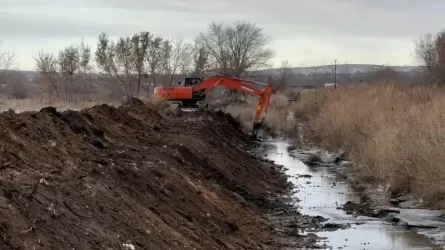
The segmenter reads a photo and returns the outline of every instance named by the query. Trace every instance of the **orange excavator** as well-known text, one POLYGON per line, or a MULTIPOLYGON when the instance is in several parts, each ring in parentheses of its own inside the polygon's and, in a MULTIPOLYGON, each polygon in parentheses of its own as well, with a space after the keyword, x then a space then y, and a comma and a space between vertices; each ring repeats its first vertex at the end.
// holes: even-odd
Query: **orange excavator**
POLYGON ((194 106, 196 107, 198 102, 202 102, 205 98, 207 93, 208 93, 217 86, 221 86, 249 93, 253 95, 259 96, 258 105, 257 105, 253 127, 252 135, 256 135, 257 131, 262 126, 272 92, 271 85, 267 84, 243 79, 220 75, 214 75, 205 79, 197 78, 185 78, 184 86, 170 87, 156 87, 154 90, 155 97, 165 99, 172 102, 177 102, 180 106, 187 107, 194 106), (256 85, 263 86, 259 89, 256 85))

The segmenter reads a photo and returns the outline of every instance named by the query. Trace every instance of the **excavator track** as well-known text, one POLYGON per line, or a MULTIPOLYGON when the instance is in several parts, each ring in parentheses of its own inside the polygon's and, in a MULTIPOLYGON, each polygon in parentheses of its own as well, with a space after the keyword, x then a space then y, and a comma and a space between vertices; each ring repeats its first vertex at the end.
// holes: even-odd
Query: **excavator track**
POLYGON ((179 107, 180 111, 187 112, 197 112, 202 109, 198 107, 179 107))
POLYGON ((180 111, 187 112, 197 112, 204 109, 207 109, 207 105, 201 104, 203 103, 198 102, 197 105, 183 105, 177 102, 174 101, 169 103, 172 105, 175 105, 180 111))

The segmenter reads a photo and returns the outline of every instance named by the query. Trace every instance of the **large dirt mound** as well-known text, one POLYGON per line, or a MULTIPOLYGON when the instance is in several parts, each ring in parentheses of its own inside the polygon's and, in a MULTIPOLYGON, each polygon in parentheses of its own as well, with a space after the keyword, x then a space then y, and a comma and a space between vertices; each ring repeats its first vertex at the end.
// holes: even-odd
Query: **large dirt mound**
POLYGON ((267 207, 269 197, 284 190, 286 183, 278 169, 264 164, 247 154, 249 138, 241 132, 236 121, 221 112, 189 113, 164 118, 151 107, 137 100, 133 100, 127 104, 118 108, 102 105, 76 112, 72 111, 59 112, 50 107, 38 111, 17 114, 11 111, 0 114, 0 249, 133 249, 262 249, 262 244, 270 240, 270 229, 259 211, 267 207))

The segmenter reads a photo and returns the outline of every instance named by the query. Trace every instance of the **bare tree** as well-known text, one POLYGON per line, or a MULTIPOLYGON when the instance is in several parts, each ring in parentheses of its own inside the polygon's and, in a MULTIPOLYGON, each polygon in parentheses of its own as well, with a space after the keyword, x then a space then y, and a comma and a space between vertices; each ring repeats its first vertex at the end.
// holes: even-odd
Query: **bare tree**
POLYGON ((114 54, 115 47, 114 42, 110 41, 106 33, 101 33, 98 37, 98 41, 97 48, 95 54, 95 60, 101 70, 111 76, 116 76, 114 77, 119 78, 116 67, 115 62, 115 52, 114 54))
POLYGON ((228 44, 227 32, 222 23, 216 23, 214 22, 209 25, 208 31, 206 33, 202 33, 197 37, 196 42, 209 53, 210 58, 214 61, 215 66, 218 67, 221 72, 226 75, 230 74, 229 62, 230 60, 228 44))
POLYGON ((29 82, 27 78, 23 72, 19 71, 13 71, 6 75, 5 79, 7 83, 7 93, 6 93, 8 98, 21 99, 23 99, 28 98, 33 91, 33 87, 29 82))
POLYGON ((435 67, 437 60, 437 53, 434 40, 436 40, 430 32, 423 37, 420 37, 418 41, 416 43, 416 47, 415 51, 418 62, 422 67, 424 69, 423 73, 427 74, 432 76, 432 72, 434 67, 435 67))
POLYGON ((131 40, 133 46, 131 50, 133 54, 133 67, 137 75, 137 90, 136 95, 139 96, 140 94, 142 79, 145 72, 146 59, 149 45, 150 43, 151 37, 149 33, 147 32, 142 32, 139 34, 134 34, 131 40))
POLYGON ((89 45, 86 45, 82 38, 79 48, 80 61, 79 62, 79 69, 83 79, 82 80, 83 84, 82 89, 86 99, 90 99, 91 90, 89 84, 89 83, 91 76, 91 72, 93 69, 91 65, 91 49, 89 45))
POLYGON ((149 90, 152 83, 155 88, 157 84, 156 77, 157 72, 165 65, 169 58, 169 52, 171 48, 169 41, 165 40, 160 37, 152 37, 149 41, 148 49, 146 59, 150 76, 151 82, 147 84, 149 90))
POLYGON ((440 84, 445 84, 445 31, 438 33, 435 40, 435 45, 437 53, 437 63, 433 74, 434 74, 438 82, 442 83, 440 84))
POLYGON ((3 82, 5 77, 8 72, 8 71, 12 69, 16 63, 16 56, 14 52, 10 51, 0 51, 0 82, 3 82))
POLYGON ((57 61, 53 54, 48 52, 40 51, 37 56, 34 56, 34 61, 35 59, 37 69, 40 73, 41 79, 43 82, 44 91, 51 99, 55 93, 56 98, 60 97, 59 96, 59 92, 57 80, 57 72, 56 68, 57 64, 57 61))
POLYGON ((434 35, 429 33, 419 38, 416 42, 416 46, 415 51, 416 57, 420 65, 423 70, 424 75, 426 75, 430 82, 444 84, 445 82, 445 30, 434 35))
POLYGON ((186 42, 184 42, 182 38, 179 38, 174 44, 173 42, 172 58, 171 56, 172 61, 172 65, 176 65, 176 69, 172 72, 174 76, 178 77, 175 79, 177 80, 181 78, 193 71, 193 47, 192 43, 186 42))
POLYGON ((165 66, 165 72, 168 86, 169 85, 171 85, 175 77, 175 75, 179 68, 181 63, 181 52, 183 44, 183 39, 179 38, 180 39, 176 39, 171 42, 172 46, 168 62, 165 66))
POLYGON ((111 41, 105 33, 101 33, 98 38, 98 42, 97 47, 95 54, 95 60, 98 65, 99 69, 103 71, 123 85, 126 97, 129 98, 132 96, 132 66, 134 65, 132 61, 132 53, 131 49, 132 47, 130 39, 120 38, 118 42, 111 41))
POLYGON ((135 63, 134 62, 134 56, 132 40, 128 37, 120 37, 115 47, 116 63, 117 68, 119 72, 125 76, 125 82, 124 86, 126 87, 127 98, 133 97, 134 86, 133 83, 134 77, 133 75, 135 63))
POLYGON ((57 63, 63 85, 62 84, 64 95, 63 99, 66 101, 71 101, 85 98, 89 99, 88 95, 89 91, 88 82, 91 74, 92 68, 90 64, 91 60, 91 48, 83 42, 83 38, 79 44, 68 46, 59 51, 57 63))
POLYGON ((161 74, 164 76, 162 81, 164 85, 170 85, 175 82, 178 82, 179 79, 183 77, 188 73, 192 71, 193 51, 193 47, 191 43, 184 42, 183 38, 176 38, 169 41, 169 47, 166 47, 163 54, 161 69, 161 74))
POLYGON ((171 66, 170 62, 172 57, 172 54, 173 46, 171 41, 166 39, 163 44, 162 50, 162 54, 160 62, 159 69, 158 69, 161 76, 160 83, 161 81, 161 85, 165 85, 166 83, 170 84, 169 79, 170 79, 169 75, 171 71, 171 66))
POLYGON ((198 46, 196 46, 194 50, 194 73, 196 77, 204 77, 204 72, 209 69, 209 55, 205 48, 198 46))
POLYGON ((106 73, 124 86, 126 98, 130 98, 134 95, 139 96, 141 91, 143 78, 148 76, 147 71, 147 67, 151 72, 155 72, 161 64, 162 53, 162 40, 156 39, 153 40, 153 36, 146 32, 141 32, 129 37, 120 37, 116 43, 110 40, 104 32, 100 34, 95 55, 95 59, 99 67, 99 69, 106 73))
POLYGON ((281 75, 278 81, 277 87, 276 85, 274 89, 276 91, 284 88, 287 86, 289 78, 291 77, 291 66, 289 62, 289 61, 286 60, 282 62, 281 67, 281 75))
POLYGON ((78 47, 72 45, 65 48, 59 52, 58 64, 59 64, 61 74, 64 79, 64 83, 65 101, 72 101, 72 95, 75 89, 74 84, 74 77, 77 73, 80 66, 80 53, 78 47))
POLYGON ((238 21, 231 25, 225 25, 222 23, 211 23, 207 32, 199 35, 196 42, 207 51, 212 60, 214 60, 217 66, 223 74, 239 77, 244 74, 247 70, 267 66, 273 55, 272 51, 267 47, 269 39, 264 33, 262 29, 253 24, 246 22, 238 21))

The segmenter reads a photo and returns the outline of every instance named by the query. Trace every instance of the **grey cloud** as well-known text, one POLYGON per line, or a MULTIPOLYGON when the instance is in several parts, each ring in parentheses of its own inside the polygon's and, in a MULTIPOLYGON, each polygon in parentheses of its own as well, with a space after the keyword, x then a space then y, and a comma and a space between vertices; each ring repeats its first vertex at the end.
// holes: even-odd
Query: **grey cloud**
POLYGON ((443 8, 445 5, 443 1, 439 0, 390 0, 392 1, 384 0, 338 0, 340 2, 351 4, 364 8, 375 8, 379 9, 400 10, 413 10, 417 11, 422 10, 433 10, 439 7, 443 8))
POLYGON ((27 36, 91 36, 103 31, 118 35, 143 30, 166 34, 192 37, 204 29, 210 20, 223 21, 246 20, 254 22, 265 29, 273 39, 288 39, 301 36, 335 40, 341 37, 376 37, 392 39, 413 39, 424 33, 438 31, 445 20, 445 4, 437 0, 425 0, 421 1, 409 0, 314 0, 310 1, 286 0, 237 0, 126 0, 79 0, 75 1, 47 0, 38 1, 39 9, 33 10, 37 5, 37 0, 0 0, 0 35, 27 36), (84 11, 91 13, 95 11, 95 15, 85 16, 84 11))
POLYGON ((201 18, 204 23, 213 20, 233 20, 238 19, 254 21, 263 26, 272 29, 275 36, 287 37, 291 34, 308 33, 318 36, 359 36, 401 38, 416 37, 425 32, 436 31, 442 28, 441 24, 445 21, 443 13, 445 9, 445 3, 435 0, 390 0, 315 0, 311 1, 281 0, 272 1, 268 0, 245 0, 241 1, 231 0, 174 0, 166 1, 92 0, 92 4, 100 6, 127 9, 134 9, 154 11, 169 11, 181 13, 187 13, 194 18, 201 18))
POLYGON ((212 6, 218 5, 219 1, 192 0, 171 0, 167 1, 157 0, 149 0, 145 1, 141 0, 127 0, 129 1, 121 0, 91 0, 90 3, 92 6, 108 8, 130 9, 159 10, 176 11, 195 12, 199 12, 200 10, 207 9, 212 6))
MULTIPOLYGON (((293 57, 288 51, 294 51, 296 60, 322 61, 332 57, 339 53, 348 58, 359 58, 364 61, 371 57, 376 60, 397 55, 401 61, 407 59, 400 55, 411 49, 409 45, 411 40, 422 34, 445 28, 442 24, 445 20, 445 2, 430 0, 417 1, 411 0, 255 0, 101 0, 0 0, 0 40, 8 38, 12 48, 15 40, 23 42, 19 46, 25 46, 23 41, 30 41, 26 48, 39 47, 43 45, 31 43, 33 38, 47 38, 39 41, 49 41, 53 38, 63 44, 86 36, 93 44, 98 33, 104 31, 113 36, 129 35, 139 31, 148 31, 166 37, 179 36, 192 39, 201 31, 205 30, 210 21, 225 21, 246 20, 259 24, 274 41, 276 47, 282 58, 293 57)), ((22 50, 18 46, 13 49, 22 50)))
MULTIPOLYGON (((25 5, 25 1, 21 0, 20 5, 11 4, 0 8, 0 36, 29 37, 66 37, 95 36, 100 32, 104 31, 113 36, 130 34, 140 31, 147 31, 171 37, 176 36, 191 38, 206 27, 207 23, 198 15, 191 15, 178 7, 176 11, 171 11, 172 6, 167 6, 159 1, 155 8, 145 9, 137 8, 133 9, 103 6, 101 6, 97 1, 84 4, 82 8, 78 7, 68 8, 57 5, 50 5, 49 0, 46 1, 47 6, 40 6, 25 5)), ((0 6, 5 3, 0 1, 0 6)))
POLYGON ((85 0, 68 1, 48 0, 0 0, 0 7, 22 6, 33 7, 50 6, 54 7, 55 6, 66 6, 64 7, 73 6, 84 6, 82 5, 87 4, 91 1, 85 0))
POLYGON ((107 30, 112 33, 118 33, 127 27, 118 23, 107 24, 98 22, 76 21, 43 15, 37 16, 39 15, 2 13, 0 11, 0 23, 2 24, 0 27, 0 36, 8 36, 21 37, 19 36, 46 38, 55 36, 60 37, 67 37, 94 36, 98 34, 98 32, 107 30))
POLYGON ((376 5, 375 1, 367 1, 367 4, 363 4, 364 1, 355 2, 355 0, 333 0, 301 1, 298 3, 288 0, 277 0, 275 4, 269 4, 260 1, 256 2, 250 0, 241 2, 245 5, 241 8, 247 9, 249 5, 256 7, 253 11, 246 13, 257 20, 269 24, 273 24, 278 27, 283 24, 294 27, 286 27, 288 32, 311 34, 322 36, 327 36, 336 37, 345 36, 403 38, 415 37, 424 32, 433 31, 440 29, 445 19, 443 12, 437 10, 445 10, 444 4, 437 4, 434 6, 422 7, 424 11, 419 11, 419 7, 407 4, 403 1, 399 1, 391 0, 391 5, 386 4, 376 5), (435 12, 424 10, 427 9, 436 8, 435 12), (374 3, 372 6, 370 2, 374 3))

